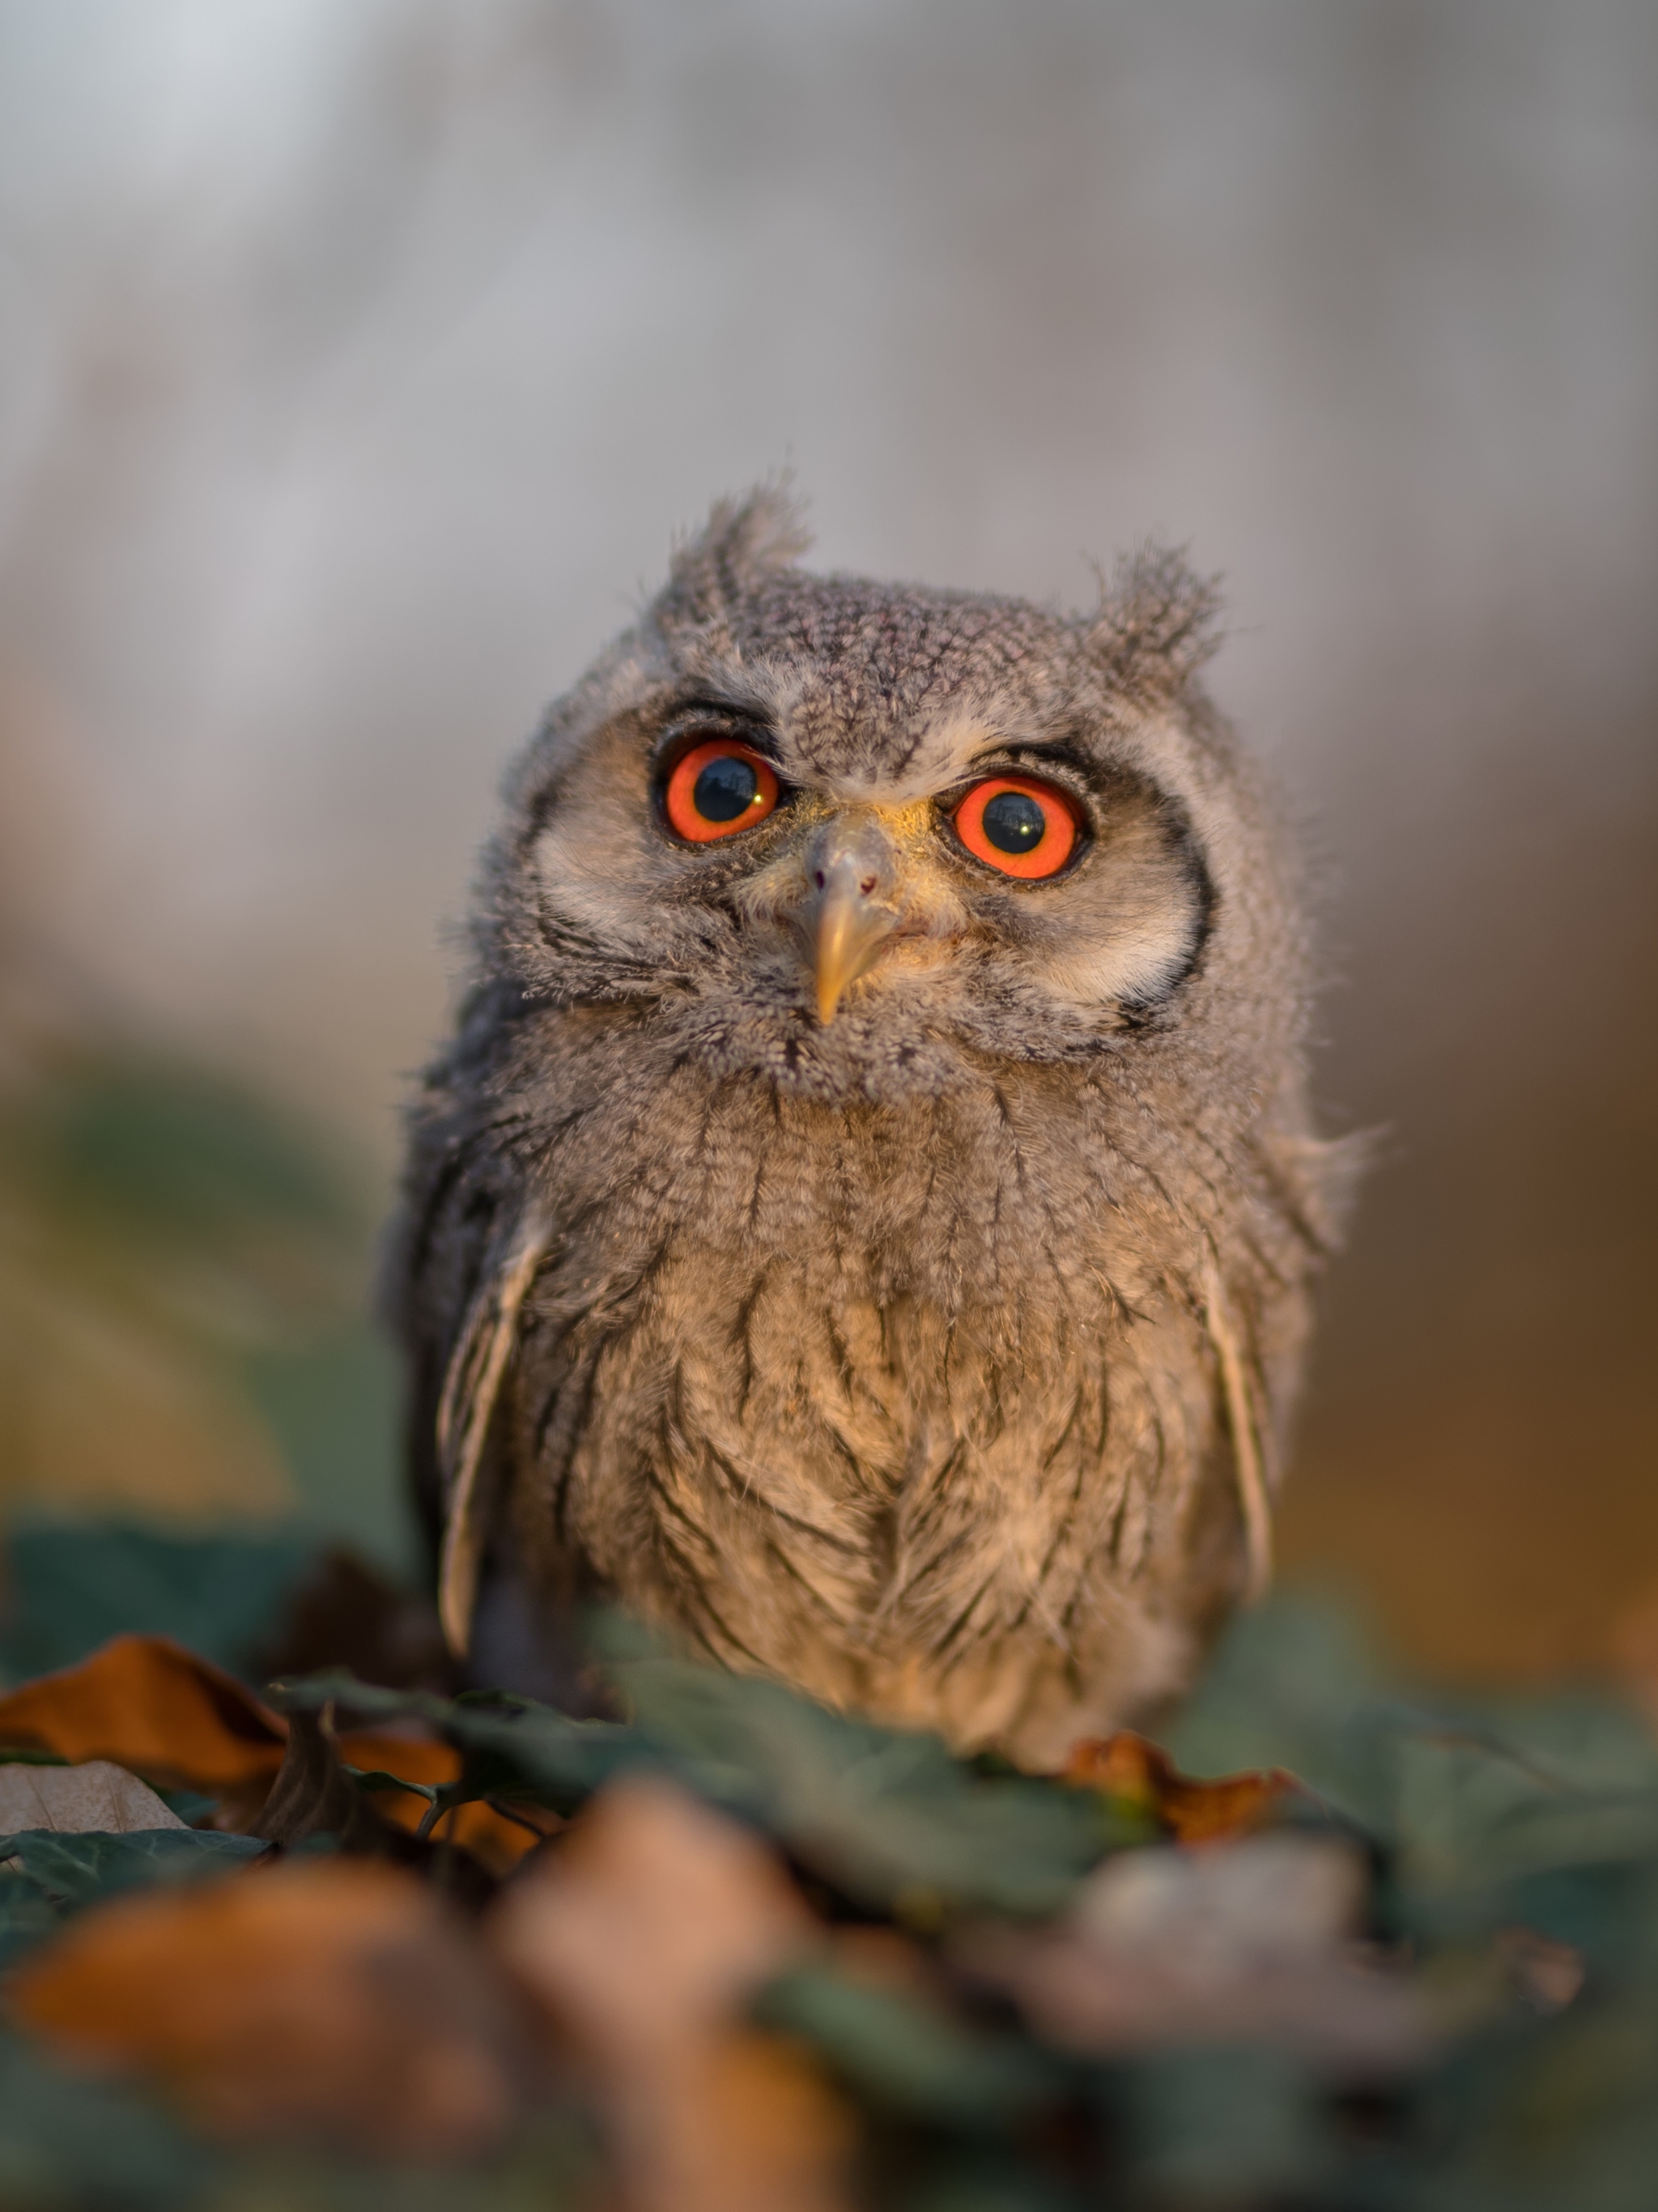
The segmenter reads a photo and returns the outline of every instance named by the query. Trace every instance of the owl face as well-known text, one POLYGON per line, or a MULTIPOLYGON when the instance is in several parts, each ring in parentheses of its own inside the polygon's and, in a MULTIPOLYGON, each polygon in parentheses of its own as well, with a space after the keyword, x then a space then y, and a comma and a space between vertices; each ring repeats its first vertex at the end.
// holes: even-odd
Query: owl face
POLYGON ((894 1099, 944 1089, 987 1058, 1073 1060, 1180 1021, 1183 996, 1202 969, 1217 903, 1196 757, 1163 690, 1111 678, 1088 628, 1019 604, 811 576, 786 565, 711 557, 703 541, 642 623, 556 712, 519 775, 513 830, 497 855, 499 939, 532 996, 568 1006, 635 1004, 716 1073, 756 1072, 804 1097, 894 1099))

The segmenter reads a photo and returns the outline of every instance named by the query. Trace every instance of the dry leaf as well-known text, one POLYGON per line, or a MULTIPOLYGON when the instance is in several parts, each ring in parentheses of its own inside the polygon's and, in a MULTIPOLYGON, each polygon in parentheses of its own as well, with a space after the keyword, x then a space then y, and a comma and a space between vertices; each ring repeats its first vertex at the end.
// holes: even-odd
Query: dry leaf
POLYGON ((1301 1786, 1294 1776, 1278 1767, 1205 1780, 1181 1775, 1166 1752, 1133 1730, 1122 1730, 1108 1738, 1084 1741, 1072 1748, 1061 1778, 1076 1786, 1097 1789, 1150 1814, 1180 1844, 1193 1844, 1236 1837, 1259 1828, 1301 1786))
POLYGON ((1658 1734, 1658 1590, 1649 1589, 1635 1602, 1616 1615, 1606 1640, 1606 1655, 1614 1676, 1638 1709, 1655 1734, 1658 1734))
POLYGON ((839 2212, 852 2133, 847 2111, 812 2067, 787 2045, 739 2027, 741 2008, 762 1983, 815 1946, 817 1928, 774 1856, 754 1835, 659 1778, 635 1776, 611 1784, 576 1821, 562 1847, 509 1888, 492 1917, 496 1952, 544 2007, 592 2078, 609 2120, 629 2212, 839 2212))
POLYGON ((94 1832, 121 1833, 162 1828, 181 1829, 185 1824, 145 1784, 118 1766, 102 1759, 61 1768, 14 1763, 0 1764, 0 1833, 12 1834, 28 1830, 82 1833, 94 1832))
POLYGON ((288 1848, 318 1834, 331 1835, 345 1852, 380 1856, 436 1872, 440 1886, 456 1898, 482 1902, 495 1887, 496 1879, 543 1839, 536 1830, 499 1816, 484 1805, 465 1805, 444 1814, 419 1842, 412 1833, 431 1805, 426 1796, 393 1787, 367 1789, 353 1778, 341 1755, 372 1751, 403 1770, 403 1779, 422 1765, 445 1783, 457 1777, 460 1757, 448 1747, 398 1741, 337 1740, 325 1714, 301 1711, 292 1716, 285 1760, 249 1832, 288 1848), (462 1838, 476 1835, 489 1853, 489 1864, 480 1861, 462 1838))
MULTIPOLYGON (((0 1745, 47 1751, 75 1763, 103 1759, 167 1786, 190 1787, 221 1799, 228 1825, 243 1828, 258 1818, 283 1762, 289 1730, 288 1719, 268 1710, 236 1679, 165 1637, 129 1634, 117 1637, 76 1666, 40 1677, 0 1699, 0 1745)), ((377 1735, 345 1735, 337 1747, 345 1765, 364 1771, 383 1771, 431 1788, 453 1783, 461 1772, 461 1756, 452 1747, 429 1739, 377 1735)), ((515 1864, 538 1839, 533 1829, 479 1804, 458 1808, 438 1824, 437 1835, 467 1848, 498 1875, 515 1864)), ((401 1828, 416 1829, 428 1808, 425 1797, 388 1790, 377 1796, 377 1809, 401 1828)))
POLYGON ((252 1670, 262 1680, 291 1679, 325 1669, 348 1669, 360 1680, 392 1688, 420 1688, 446 1695, 459 1686, 434 1605, 410 1593, 350 1550, 331 1547, 315 1558, 301 1582, 288 1594, 282 1619, 252 1661, 252 1670))
POLYGON ((232 1877, 184 1891, 149 1892, 88 1910, 64 1934, 15 1972, 10 1986, 13 2016, 69 2061, 105 2071, 147 2076, 171 2093, 196 2125, 226 2137, 301 2137, 401 2158, 452 2158, 479 2152, 497 2139, 514 2115, 526 2085, 526 2039, 514 1996, 434 1895, 412 1876, 379 1862, 334 1860, 232 1877))
POLYGON ((301 1711, 291 1717, 284 1759, 251 1833, 288 1848, 316 1835, 331 1834, 347 1852, 385 1852, 388 1842, 403 1839, 378 1811, 374 1796, 356 1786, 342 1765, 334 1738, 323 1714, 301 1711))
POLYGON ((856 2142, 851 2112, 804 2051, 780 2038, 729 2027, 705 2038, 675 2063, 658 2066, 611 2104, 628 2212, 850 2212, 844 2176, 856 2142))
POLYGON ((1424 1998, 1412 1984, 1369 1962, 1354 1936, 1367 1879, 1358 1854, 1334 1839, 1284 1832, 1192 1854, 1157 1847, 1118 1853, 1086 1881, 1070 1913, 1042 1929, 981 1929, 958 1946, 959 1963, 1015 1996, 1039 2034, 1060 2047, 1098 2055, 1175 2044, 1271 2043, 1291 2048, 1333 2073, 1363 2076, 1411 2064, 1430 2048, 1431 2024, 1424 1998))
MULTIPOLYGON (((434 1840, 455 1844, 472 1853, 494 1875, 505 1875, 548 1834, 558 1832, 564 1826, 559 1816, 527 1804, 515 1819, 480 1801, 473 1801, 444 1814, 429 1832, 434 1840)), ((461 1754, 448 1744, 433 1739, 347 1734, 338 1739, 338 1753, 344 1765, 365 1772, 388 1772, 428 1788, 440 1788, 459 1780, 462 1766, 461 1754)), ((416 1793, 385 1790, 374 1793, 374 1806, 382 1815, 410 1833, 419 1827, 428 1809, 428 1800, 416 1793)))
POLYGON ((735 2014, 753 1990, 815 1942, 816 1924, 773 1853, 757 1837, 661 1778, 638 1774, 623 1778, 599 1793, 574 1825, 562 1847, 507 1893, 494 1921, 497 1945, 519 1973, 600 2057, 630 2059, 655 2042, 678 2042, 735 2014))
POLYGON ((40 1677, 0 1699, 0 1744, 47 1750, 74 1763, 102 1758, 170 1786, 234 1791, 255 1783, 268 1785, 282 1763, 287 1726, 232 1677, 165 1637, 119 1635, 76 1666, 40 1677))
POLYGON ((1499 1930, 1493 1946, 1495 1960, 1514 1989, 1534 2011, 1546 2014, 1563 2009, 1579 1996, 1587 1977, 1582 1952, 1521 1924, 1499 1930))

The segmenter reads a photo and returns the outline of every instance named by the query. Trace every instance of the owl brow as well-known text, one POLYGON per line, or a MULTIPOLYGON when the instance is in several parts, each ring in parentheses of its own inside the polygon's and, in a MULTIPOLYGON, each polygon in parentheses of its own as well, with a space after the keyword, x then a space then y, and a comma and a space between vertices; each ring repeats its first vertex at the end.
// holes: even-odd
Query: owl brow
POLYGON ((981 774, 986 765, 1003 762, 1016 762, 1069 769, 1091 791, 1114 771, 1102 771, 1102 763, 1085 750, 1067 740, 1037 740, 1008 739, 987 749, 969 763, 968 774, 981 774))
POLYGON ((709 692, 695 694, 677 700, 670 708, 652 752, 656 761, 701 723, 710 721, 739 726, 746 738, 756 737, 765 741, 758 748, 770 757, 775 750, 775 738, 771 719, 764 705, 757 699, 725 696, 709 692))

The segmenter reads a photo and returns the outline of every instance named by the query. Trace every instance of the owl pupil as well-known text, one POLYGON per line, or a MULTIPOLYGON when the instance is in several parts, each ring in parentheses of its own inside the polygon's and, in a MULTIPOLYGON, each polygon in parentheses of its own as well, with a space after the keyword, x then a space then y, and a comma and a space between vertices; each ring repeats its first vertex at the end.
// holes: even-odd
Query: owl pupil
POLYGON ((1010 791, 995 794, 984 806, 981 819, 984 836, 997 849, 1012 854, 1024 854, 1041 842, 1047 826, 1045 814, 1038 802, 1025 793, 1010 791))
POLYGON ((726 822, 735 819, 754 803, 759 787, 756 774, 751 763, 735 755, 715 757, 702 769, 694 786, 694 805, 704 819, 713 822, 726 822))

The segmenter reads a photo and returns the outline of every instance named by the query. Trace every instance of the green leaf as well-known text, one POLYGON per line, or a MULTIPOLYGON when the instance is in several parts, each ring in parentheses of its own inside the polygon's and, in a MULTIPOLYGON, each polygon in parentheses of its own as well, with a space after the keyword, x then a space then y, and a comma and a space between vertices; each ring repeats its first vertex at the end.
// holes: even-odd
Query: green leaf
POLYGON ((1072 2070, 1020 2039, 973 2031, 941 2011, 902 1992, 873 1988, 822 1968, 800 1968, 779 1978, 763 1989, 752 2010, 757 2021, 810 2042, 851 2090, 885 2110, 973 2134, 1006 2129, 1066 2087, 1072 2070))
POLYGON ((673 1660, 629 1661, 610 1670, 635 1711, 632 1725, 573 1720, 526 1699, 452 1700, 370 1689, 337 1672, 270 1688, 270 1700, 283 1710, 318 1710, 330 1702, 362 1719, 421 1717, 467 1757, 462 1779, 439 1794, 443 1808, 477 1797, 519 1795, 568 1814, 614 1775, 642 1765, 666 1771, 701 1796, 765 1828, 811 1869, 853 1899, 917 1920, 973 1905, 1026 1914, 1056 1909, 1106 1850, 1140 1838, 1096 1794, 1020 1777, 985 1777, 954 1758, 938 1739, 854 1723, 779 1686, 673 1660))
POLYGON ((59 1910, 72 1911, 132 1888, 154 1883, 191 1881, 233 1871, 264 1854, 270 1846, 255 1838, 185 1829, 156 1829, 114 1833, 94 1831, 78 1834, 33 1829, 0 1838, 0 1860, 15 1859, 24 1877, 35 1883, 59 1910))
POLYGON ((20 2208, 99 2208, 103 2212, 173 2212, 200 2202, 200 2194, 221 2161, 148 2098, 61 2070, 21 2038, 0 2032, 0 2203, 20 2208))
POLYGON ((895 1731, 847 1718, 770 1682, 732 1675, 674 1659, 626 1662, 610 1670, 631 1703, 639 1730, 676 1758, 694 1787, 760 1820, 805 1864, 857 1901, 923 1918, 932 1911, 975 1905, 1022 1914, 1054 1911, 1067 1899, 1081 1875, 1110 1848, 1130 1838, 1106 1802, 1095 1794, 1026 1778, 983 1778, 932 1736, 895 1731))
POLYGON ((52 1066, 21 1133, 39 1183, 58 1193, 64 1206, 171 1239, 230 1241, 270 1227, 335 1242, 359 1233, 361 1207, 347 1171, 326 1155, 315 1133, 236 1085, 181 1061, 106 1049, 66 1056, 52 1066))
POLYGON ((230 1872, 260 1856, 268 1847, 253 1838, 167 1829, 118 1833, 27 1831, 0 1837, 0 1971, 9 1966, 60 1926, 72 1913, 126 1892, 157 1883, 198 1880, 230 1872))
POLYGON ((1158 2203, 1250 2206, 1327 2200, 1312 2192, 1332 2178, 1339 2150, 1331 2112, 1304 2065, 1280 2051, 1254 2048, 1245 2051, 1187 2051, 1145 2057, 1112 2070, 1113 2100, 1132 2148, 1134 2170, 1158 2203))
POLYGON ((402 1369, 394 1350, 366 1319, 348 1316, 279 1341, 250 1344, 234 1362, 240 1383, 272 1436, 295 1487, 307 1525, 354 1547, 397 1579, 413 1577, 420 1555, 402 1467, 402 1369))
POLYGON ((0 1644, 0 1671, 15 1682, 73 1664, 117 1634, 129 1632, 170 1636, 200 1655, 236 1673, 271 1630, 315 1553, 314 1540, 295 1530, 179 1538, 131 1524, 59 1525, 38 1523, 13 1528, 6 1537, 9 1600, 0 1644))
POLYGON ((55 1932, 59 1923, 59 1908, 45 1887, 19 1869, 0 1869, 0 1972, 3 1972, 41 1940, 55 1932))

